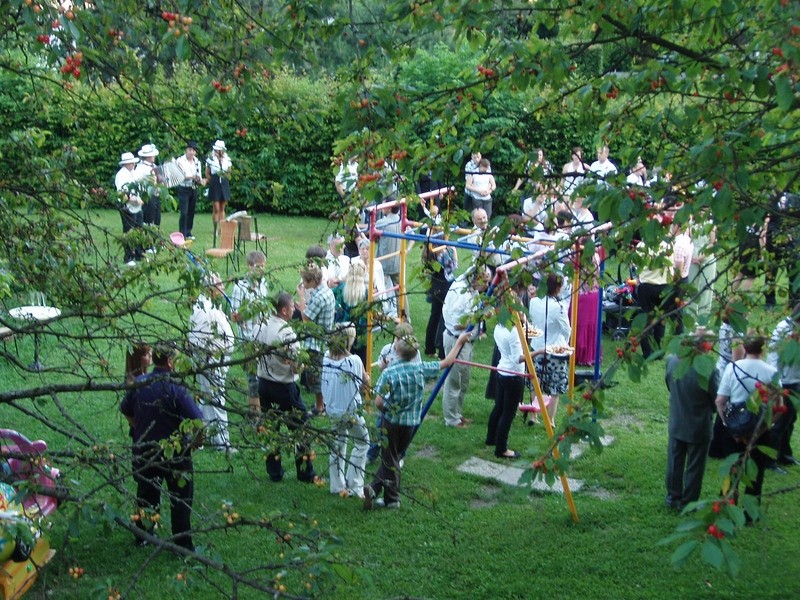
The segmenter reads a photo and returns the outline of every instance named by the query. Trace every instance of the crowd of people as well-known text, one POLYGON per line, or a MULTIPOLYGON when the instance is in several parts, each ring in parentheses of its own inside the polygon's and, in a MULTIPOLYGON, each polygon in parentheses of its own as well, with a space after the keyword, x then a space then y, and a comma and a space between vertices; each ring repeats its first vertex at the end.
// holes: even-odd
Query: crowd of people
MULTIPOLYGON (((122 153, 119 163, 120 168, 115 177, 114 183, 118 198, 124 236, 132 230, 147 225, 159 229, 161 225, 161 196, 163 188, 174 188, 178 203, 179 219, 179 230, 185 240, 194 240, 193 228, 199 188, 207 185, 207 198, 211 202, 214 237, 215 241, 221 222, 225 220, 225 210, 231 196, 229 179, 232 163, 224 141, 216 140, 204 162, 197 155, 199 148, 195 141, 187 141, 182 155, 161 165, 156 165, 156 158, 161 153, 153 143, 144 144, 135 155, 131 152, 122 153)), ((136 242, 124 241, 124 261, 126 265, 133 266, 144 257, 145 250, 136 242)), ((146 252, 155 253, 155 247, 149 247, 146 252)))
MULTIPOLYGON (((189 345, 200 389, 200 411, 187 408, 182 386, 165 387, 173 355, 160 348, 153 373, 136 372, 136 384, 121 405, 139 450, 168 463, 159 473, 137 470, 138 504, 143 510, 158 507, 152 488, 162 479, 191 478, 191 450, 203 444, 234 455, 225 412, 227 365, 237 342, 258 359, 243 364, 248 379, 248 406, 277 430, 287 426, 292 435, 297 480, 317 482, 307 422, 325 414, 331 419, 329 470, 330 493, 362 497, 365 507, 399 508, 400 475, 406 450, 421 420, 425 381, 447 368, 442 401, 444 426, 467 430, 474 422, 464 413, 474 344, 484 337, 486 325, 476 320, 495 270, 521 245, 528 253, 572 237, 589 237, 596 220, 578 193, 589 173, 601 181, 617 172, 604 145, 591 165, 583 162, 582 148, 575 148, 558 178, 541 150, 514 187, 522 193, 518 221, 525 238, 498 240, 489 222, 496 185, 489 161, 476 152, 465 167, 464 208, 470 211, 473 227, 460 241, 472 246, 469 268, 458 276, 459 260, 454 246, 438 243, 436 234, 422 247, 423 263, 430 278, 430 313, 423 344, 418 344, 399 296, 399 239, 388 235, 372 241, 358 231, 329 235, 326 248, 309 247, 294 294, 283 290, 269 297, 262 273, 267 259, 259 250, 247 254, 248 275, 235 283, 230 302, 230 321, 220 304, 226 293, 218 276, 205 274, 205 291, 195 300, 189 326, 189 345), (176 415, 205 422, 204 433, 185 437, 179 461, 167 460, 153 444, 169 432, 177 432, 176 415), (367 311, 375 315, 374 322, 394 335, 379 355, 380 378, 371 384, 371 357, 366 355, 367 311), (365 390, 372 391, 379 421, 369 428, 362 410, 365 390), (364 484, 368 460, 381 460, 373 480, 364 484), (315 397, 310 411, 301 398, 300 385, 315 397), (153 397, 168 394, 161 409, 153 406, 153 397), (376 259, 369 265, 370 243, 377 243, 376 259), (153 427, 162 417, 168 425, 153 427)), ((598 327, 598 256, 580 262, 579 288, 575 295, 562 267, 573 258, 564 253, 538 273, 542 290, 505 284, 494 291, 509 306, 525 306, 520 316, 530 334, 529 347, 551 421, 556 419, 559 397, 568 389, 568 353, 576 351, 578 364, 594 364, 598 327), (578 321, 572 324, 570 302, 576 297, 578 321), (576 331, 577 347, 570 348, 573 327, 576 331)), ((667 504, 679 508, 696 498, 710 439, 711 401, 715 400, 724 425, 727 405, 741 402, 730 367, 704 385, 692 370, 681 379, 675 358, 667 362, 671 409, 667 504)), ((643 269, 639 276, 638 299, 651 324, 641 343, 646 358, 659 349, 665 330, 660 314, 669 301, 667 297, 699 277, 712 283, 714 259, 704 251, 713 243, 714 229, 702 216, 683 228, 674 221, 677 199, 666 197, 659 218, 673 229, 660 248, 640 249, 673 258, 671 264, 643 269)), ((500 459, 520 458, 509 446, 510 426, 529 386, 522 340, 508 322, 497 322, 493 334, 495 356, 489 396, 496 401, 487 425, 486 443, 500 459)), ((187 143, 186 153, 175 162, 184 176, 178 185, 181 233, 191 240, 197 187, 211 181, 215 226, 222 219, 231 188, 225 178, 231 167, 223 141, 216 141, 203 177, 194 142, 187 143)), ((121 210, 125 230, 141 225, 138 213, 152 214, 163 174, 146 161, 159 153, 150 143, 139 151, 142 163, 129 152, 122 155, 116 184, 125 202, 121 210)), ((345 203, 355 191, 359 165, 355 157, 342 164, 334 182, 345 203)), ((401 233, 399 206, 384 207, 375 227, 382 232, 401 233)), ((269 451, 265 467, 272 482, 284 480, 280 443, 269 451)), ((186 519, 172 519, 176 543, 191 547, 186 519)), ((640 159, 627 177, 630 185, 645 186, 650 182, 640 159)), ((708 319, 711 301, 699 294, 694 310, 698 323, 708 319)), ((783 426, 780 460, 794 462, 788 443, 792 426, 783 426)), ((173 500, 173 512, 191 505, 191 488, 173 500)), ((778 365, 758 371, 752 381, 772 381, 778 365)), ((763 347, 747 342, 748 359, 758 360, 763 347)), ((797 309, 772 346, 779 344, 799 313, 797 309)), ((800 386, 800 379, 784 372, 783 386, 800 386)), ((386 200, 396 199, 397 184, 387 186, 386 200)), ((434 225, 439 210, 425 205, 434 225)), ((680 334, 680 311, 672 311, 680 334)), ((781 423, 794 422, 794 412, 781 423)), ((124 258, 136 261, 136 251, 124 258)), ((761 480, 751 486, 758 493, 761 480)))

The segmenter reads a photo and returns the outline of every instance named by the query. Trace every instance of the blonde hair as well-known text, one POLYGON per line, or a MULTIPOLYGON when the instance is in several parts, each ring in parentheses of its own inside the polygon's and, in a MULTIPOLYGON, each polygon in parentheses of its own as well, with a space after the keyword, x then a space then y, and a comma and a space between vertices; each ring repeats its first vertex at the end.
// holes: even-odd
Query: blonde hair
POLYGON ((354 258, 351 262, 349 271, 345 279, 342 295, 344 302, 351 307, 366 300, 368 296, 368 274, 366 265, 360 258, 354 258))

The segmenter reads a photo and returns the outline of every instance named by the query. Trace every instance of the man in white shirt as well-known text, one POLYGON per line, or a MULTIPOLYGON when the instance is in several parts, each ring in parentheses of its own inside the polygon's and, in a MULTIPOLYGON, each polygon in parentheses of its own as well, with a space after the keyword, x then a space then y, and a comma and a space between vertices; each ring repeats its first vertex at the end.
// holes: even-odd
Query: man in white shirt
POLYGON ((233 350, 234 336, 231 326, 224 312, 218 306, 223 293, 221 278, 215 274, 210 274, 205 276, 208 296, 201 294, 195 301, 189 323, 188 342, 197 367, 201 370, 197 375, 197 380, 200 386, 200 402, 204 421, 208 427, 210 434, 207 439, 216 449, 231 454, 237 451, 230 444, 228 429, 228 419, 225 407, 225 385, 229 367, 227 363, 233 350))
POLYGON ((323 269, 323 279, 329 288, 335 288, 344 281, 349 271, 350 265, 350 258, 343 253, 343 249, 345 241, 344 237, 338 233, 334 233, 328 236, 328 250, 325 257, 326 263, 323 269))
POLYGON ((186 143, 185 153, 175 161, 184 174, 184 180, 177 186, 176 191, 179 208, 179 230, 187 240, 195 240, 192 231, 197 199, 197 185, 205 185, 206 181, 202 176, 202 167, 201 162, 197 157, 198 146, 196 142, 190 141, 186 143))
POLYGON ((346 203, 347 198, 355 188, 358 181, 358 156, 354 155, 348 158, 346 165, 343 161, 334 180, 336 190, 342 200, 346 203))
POLYGON ((590 165, 589 170, 593 173, 597 175, 600 179, 604 180, 609 176, 617 173, 617 167, 608 159, 609 153, 609 148, 606 144, 600 147, 597 153, 597 160, 590 165))
MULTIPOLYGON (((491 274, 488 268, 482 267, 464 274, 453 282, 445 298, 442 314, 445 329, 443 338, 444 352, 448 354, 466 328, 468 319, 476 312, 479 295, 487 289, 490 281, 491 274)), ((471 420, 463 417, 462 412, 465 395, 468 389, 471 367, 461 364, 453 364, 443 386, 443 413, 446 426, 462 429, 467 428, 471 420)), ((471 361, 473 346, 470 340, 463 346, 459 355, 460 360, 471 361)))
MULTIPOLYGON (((123 204, 121 205, 120 210, 124 236, 131 230, 142 226, 143 221, 142 214, 142 208, 143 202, 140 195, 138 182, 135 171, 138 160, 131 152, 124 152, 119 162, 120 168, 115 177, 115 187, 123 204)), ((133 246, 126 241, 123 241, 124 249, 124 262, 129 266, 136 266, 136 260, 141 260, 143 252, 141 246, 133 246)))
POLYGON ((144 144, 137 154, 140 161, 135 170, 136 179, 142 182, 144 188, 142 193, 146 193, 145 203, 143 207, 143 223, 149 225, 160 227, 161 221, 161 202, 157 185, 162 182, 158 172, 158 168, 155 163, 155 159, 159 155, 159 151, 154 144, 144 144))
MULTIPOLYGON (((295 309, 295 305, 292 295, 282 291, 276 299, 276 312, 270 316, 266 323, 261 323, 256 334, 256 341, 262 344, 263 353, 258 363, 259 394, 262 412, 274 411, 276 415, 274 427, 277 431, 284 423, 292 433, 302 428, 309 418, 297 384, 297 372, 296 356, 300 346, 296 334, 289 324, 295 309)), ((296 443, 295 448, 295 462, 298 481, 313 483, 316 476, 307 443, 296 443)), ((266 460, 266 468, 270 479, 274 482, 282 481, 284 475, 279 448, 272 448, 266 460)))

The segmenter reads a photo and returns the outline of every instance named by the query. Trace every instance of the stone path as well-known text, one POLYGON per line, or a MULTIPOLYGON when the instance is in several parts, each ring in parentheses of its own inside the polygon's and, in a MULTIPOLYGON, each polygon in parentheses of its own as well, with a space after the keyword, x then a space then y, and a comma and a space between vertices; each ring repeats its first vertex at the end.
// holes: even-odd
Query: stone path
MULTIPOLYGON (((458 471, 494 480, 507 485, 516 486, 522 485, 519 482, 524 470, 520 465, 528 466, 522 461, 516 461, 512 462, 506 461, 501 462, 489 461, 476 457, 471 457, 458 467, 458 471)), ((531 487, 535 490, 545 492, 553 492, 563 494, 563 487, 560 478, 557 478, 553 486, 549 486, 542 480, 536 480, 531 487)), ((574 460, 581 456, 590 446, 585 443, 580 443, 572 446, 570 459, 574 460)), ((580 491, 585 483, 581 480, 574 479, 567 477, 569 487, 572 492, 580 491)), ((614 442, 614 436, 603 436, 602 442, 605 447, 614 442)))

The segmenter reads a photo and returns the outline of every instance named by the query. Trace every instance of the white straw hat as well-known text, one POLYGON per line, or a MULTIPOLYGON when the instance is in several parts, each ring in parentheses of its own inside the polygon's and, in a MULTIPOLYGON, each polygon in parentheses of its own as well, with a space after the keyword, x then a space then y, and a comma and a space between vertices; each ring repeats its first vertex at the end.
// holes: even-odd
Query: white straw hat
POLYGON ((226 146, 224 141, 220 140, 216 140, 213 145, 212 149, 215 151, 226 151, 226 146))
POLYGON ((148 157, 154 157, 159 155, 159 151, 154 144, 146 144, 137 152, 138 156, 143 158, 148 157))
POLYGON ((127 164, 134 164, 139 162, 139 159, 134 156, 131 152, 122 153, 119 163, 120 166, 127 164))

